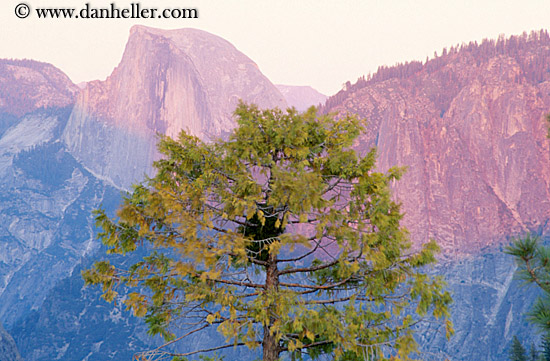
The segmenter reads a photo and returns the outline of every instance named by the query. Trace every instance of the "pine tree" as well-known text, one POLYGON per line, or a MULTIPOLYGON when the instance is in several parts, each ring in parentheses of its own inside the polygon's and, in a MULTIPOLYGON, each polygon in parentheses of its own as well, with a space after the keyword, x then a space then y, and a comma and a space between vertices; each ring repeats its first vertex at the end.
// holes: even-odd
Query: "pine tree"
MULTIPOLYGON (((211 350, 237 347, 262 348, 264 361, 274 361, 284 354, 300 359, 304 353, 315 359, 326 354, 338 360, 362 359, 367 355, 376 355, 377 359, 405 359, 417 349, 413 327, 427 317, 444 318, 447 334, 453 333, 447 310, 452 298, 443 289, 443 282, 422 272, 426 265, 433 263, 437 245, 429 241, 419 252, 411 252, 406 230, 400 225, 402 214, 390 195, 389 184, 400 177, 402 169, 392 168, 386 174, 375 171, 375 149, 362 157, 350 148, 362 129, 362 123, 351 115, 338 120, 328 116, 319 116, 314 108, 300 115, 295 111, 265 110, 242 104, 235 111, 238 126, 227 140, 207 144, 182 132, 177 141, 163 136, 158 148, 165 157, 156 163, 157 175, 134 189, 124 200, 115 218, 111 219, 100 209, 96 220, 102 231, 99 236, 112 253, 125 254, 146 246, 152 253, 128 269, 118 269, 106 259, 82 274, 88 284, 102 284, 105 300, 114 301, 120 285, 134 287, 134 291, 126 295, 124 302, 137 316, 145 317, 150 333, 163 335, 167 341, 175 341, 213 327, 225 337, 226 343, 213 346, 211 350)), ((179 354, 162 347, 154 353, 179 358, 206 351, 202 349, 179 354)), ((146 360, 154 354, 145 352, 139 356, 146 360)))
POLYGON ((541 354, 542 358, 543 361, 550 361, 550 336, 549 334, 545 334, 542 339, 542 343, 541 344, 542 350, 541 354))
POLYGON ((528 284, 535 284, 543 291, 543 295, 537 299, 528 315, 528 320, 536 326, 543 332, 550 333, 550 248, 540 244, 540 237, 528 233, 525 237, 513 240, 510 246, 506 248, 505 252, 515 257, 519 267, 517 274, 519 278, 523 280, 528 284))
POLYGON ((526 351, 525 349, 517 337, 518 336, 514 336, 512 341, 512 345, 510 351, 510 360, 513 361, 527 361, 526 351))

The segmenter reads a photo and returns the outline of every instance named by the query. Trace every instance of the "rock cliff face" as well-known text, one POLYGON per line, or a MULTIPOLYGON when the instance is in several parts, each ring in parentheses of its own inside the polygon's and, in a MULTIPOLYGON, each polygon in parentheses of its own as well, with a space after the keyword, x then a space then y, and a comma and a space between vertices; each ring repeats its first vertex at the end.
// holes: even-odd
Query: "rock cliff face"
POLYGON ((545 116, 550 110, 550 41, 546 31, 495 42, 491 40, 454 49, 426 63, 414 63, 382 69, 370 79, 362 79, 327 101, 326 111, 349 112, 358 114, 367 120, 367 129, 356 145, 360 151, 377 145, 379 153, 379 167, 384 170, 396 165, 409 167, 408 171, 395 187, 395 195, 403 204, 406 224, 416 244, 434 237, 449 257, 455 254, 476 254, 482 248, 528 230, 549 232, 550 206, 550 157, 545 116))
POLYGON ((83 256, 96 249, 92 211, 103 202, 110 204, 119 198, 119 192, 96 178, 83 168, 63 147, 58 140, 70 114, 71 108, 51 108, 27 114, 8 129, 0 137, 0 320, 9 329, 18 318, 25 316, 30 310, 39 308, 49 291, 60 280, 68 276, 83 256))
POLYGON ((106 81, 90 82, 80 94, 64 134, 63 139, 71 153, 95 174, 108 179, 119 186, 128 187, 131 183, 141 180, 144 174, 151 172, 151 165, 156 156, 156 134, 160 133, 175 137, 182 129, 203 139, 211 139, 225 135, 235 126, 231 115, 240 99, 265 107, 286 106, 283 96, 261 73, 255 63, 225 40, 200 30, 186 29, 165 31, 135 25, 132 30, 121 62, 106 81))
POLYGON ((538 347, 540 343, 539 334, 535 331, 534 326, 528 323, 526 315, 540 293, 536 287, 524 287, 521 281, 514 277, 517 268, 512 258, 502 252, 502 247, 483 249, 479 254, 441 263, 437 268, 437 273, 444 275, 454 301, 451 307, 451 316, 456 332, 450 340, 446 340, 444 329, 434 324, 423 326, 418 334, 418 340, 424 353, 422 359, 428 361, 441 361, 445 360, 466 361, 474 360, 501 361, 509 360, 509 350, 513 336, 517 336, 528 350, 532 342, 538 347))
POLYGON ((78 89, 65 74, 51 65, 28 60, 0 60, 0 322, 10 329, 18 319, 26 316, 31 310, 40 308, 45 297, 58 281, 68 276, 83 256, 95 249, 92 211, 104 201, 109 202, 118 198, 118 192, 94 177, 67 152, 59 140, 71 113, 78 89))

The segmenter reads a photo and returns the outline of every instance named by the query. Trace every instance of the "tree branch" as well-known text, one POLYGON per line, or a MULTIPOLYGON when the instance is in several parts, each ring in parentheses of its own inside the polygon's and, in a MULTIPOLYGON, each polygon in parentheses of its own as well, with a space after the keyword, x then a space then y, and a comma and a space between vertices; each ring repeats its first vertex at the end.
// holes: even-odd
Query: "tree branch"
MULTIPOLYGON (((240 346, 244 346, 247 344, 243 343, 236 343, 232 344, 224 345, 207 349, 203 349, 185 353, 165 353, 170 356, 174 356, 183 357, 188 356, 199 353, 202 353, 214 351, 231 347, 240 346)), ((260 344, 262 342, 256 341, 256 343, 260 344)))
MULTIPOLYGON (((289 262, 296 262, 301 260, 311 255, 316 251, 319 249, 321 241, 319 239, 316 243, 315 247, 308 252, 300 256, 295 258, 285 259, 278 259, 277 261, 278 263, 289 262)), ((315 237, 311 237, 310 240, 311 241, 315 240, 317 238, 315 237)), ((322 238, 321 236, 321 240, 324 236, 324 234, 322 238)))
POLYGON ((151 351, 154 352, 160 350, 160 349, 170 345, 181 340, 182 339, 192 334, 202 330, 211 325, 207 323, 208 324, 203 325, 203 326, 189 332, 173 340, 168 342, 153 350, 151 351))
POLYGON ((320 286, 312 285, 307 285, 291 283, 282 283, 284 282, 279 283, 280 286, 296 288, 302 288, 318 290, 329 289, 337 287, 342 285, 350 281, 352 277, 349 277, 339 282, 327 285, 320 286))
POLYGON ((279 275, 291 274, 295 273, 299 273, 312 272, 320 270, 331 267, 337 264, 341 260, 338 259, 334 260, 334 261, 317 266, 300 268, 295 268, 279 271, 279 275))
POLYGON ((260 288, 265 289, 266 287, 265 285, 239 281, 234 281, 219 279, 209 279, 212 281, 217 283, 221 283, 235 285, 246 287, 256 288, 260 288))

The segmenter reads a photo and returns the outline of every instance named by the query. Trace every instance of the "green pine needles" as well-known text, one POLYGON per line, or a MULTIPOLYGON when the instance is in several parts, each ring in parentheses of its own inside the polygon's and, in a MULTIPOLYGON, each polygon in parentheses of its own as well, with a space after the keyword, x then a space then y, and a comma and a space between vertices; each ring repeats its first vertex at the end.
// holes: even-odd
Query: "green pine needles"
POLYGON ((113 301, 123 285, 134 288, 123 300, 136 316, 144 317, 152 334, 161 334, 169 344, 214 327, 227 340, 206 350, 171 351, 166 346, 140 356, 150 360, 154 354, 179 359, 204 352, 236 347, 261 348, 264 361, 275 361, 286 354, 293 359, 305 357, 315 359, 325 355, 337 360, 409 360, 417 350, 413 327, 426 318, 440 318, 448 335, 452 333, 448 310, 451 298, 443 288, 443 281, 422 272, 426 265, 433 263, 437 245, 431 241, 416 253, 411 251, 406 230, 401 225, 400 206, 391 199, 389 184, 400 177, 402 169, 392 168, 386 174, 375 171, 375 149, 361 157, 351 147, 363 128, 362 122, 352 116, 339 119, 317 114, 315 108, 301 114, 293 110, 263 110, 242 103, 235 111, 237 127, 226 141, 207 143, 182 132, 177 141, 163 136, 158 147, 165 157, 155 163, 158 175, 137 186, 124 200, 113 220, 101 210, 97 212, 97 222, 102 231, 99 236, 112 253, 125 254, 145 246, 151 254, 126 270, 118 269, 107 261, 100 262, 82 274, 87 284, 102 284, 105 300, 113 301))
POLYGON ((512 342, 512 343, 509 354, 510 361, 527 361, 527 356, 525 348, 523 346, 517 337, 518 336, 514 336, 512 342))
POLYGON ((541 244, 540 237, 532 234, 527 234, 526 236, 516 239, 506 248, 505 252, 515 257, 519 267, 516 275, 527 284, 536 284, 543 292, 543 296, 538 298, 532 308, 528 315, 528 320, 537 327, 545 334, 550 335, 550 248, 541 244))

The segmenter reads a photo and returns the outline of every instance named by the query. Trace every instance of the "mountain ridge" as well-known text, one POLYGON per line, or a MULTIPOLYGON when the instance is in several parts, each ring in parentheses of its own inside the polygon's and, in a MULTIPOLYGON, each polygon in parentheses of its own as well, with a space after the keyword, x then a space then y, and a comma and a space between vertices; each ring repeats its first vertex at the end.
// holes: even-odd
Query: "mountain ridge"
POLYGON ((129 39, 121 61, 106 80, 89 82, 79 95, 64 134, 63 139, 70 152, 94 173, 108 178, 119 187, 129 188, 132 183, 142 180, 145 174, 152 174, 152 161, 158 158, 156 147, 157 133, 176 137, 181 129, 207 140, 225 136, 235 125, 232 114, 240 99, 266 107, 286 107, 286 102, 280 93, 259 70, 256 64, 228 42, 214 35, 196 29, 162 30, 135 25, 131 30, 129 39), (85 134, 94 134, 94 138, 89 138, 85 134), (97 159, 97 154, 102 154, 101 159, 97 159))
POLYGON ((25 59, 21 60, 13 59, 0 59, 0 112, 7 113, 19 117, 36 110, 40 108, 48 108, 53 107, 62 108, 74 103, 75 96, 78 92, 78 88, 74 85, 67 75, 53 65, 47 63, 25 59))
POLYGON ((550 38, 545 30, 527 35, 485 42, 477 46, 471 44, 423 64, 414 63, 383 69, 368 79, 361 79, 327 100, 323 112, 354 113, 367 120, 368 127, 355 146, 362 151, 376 145, 379 151, 378 164, 381 170, 397 165, 410 167, 394 188, 396 198, 401 201, 406 215, 404 223, 411 232, 413 241, 417 244, 433 238, 439 241, 446 255, 476 254, 485 246, 506 241, 508 237, 530 231, 548 232, 550 215, 550 160, 545 117, 550 108, 550 38))
MULTIPOLYGON (((321 109, 324 110, 338 106, 346 96, 346 94, 353 92, 372 84, 392 79, 407 79, 422 71, 433 72, 441 68, 450 58, 457 57, 459 53, 462 57, 466 56, 463 66, 469 67, 478 63, 481 59, 491 57, 497 54, 518 57, 524 49, 536 50, 539 46, 547 46, 550 42, 550 36, 547 29, 529 32, 524 32, 520 35, 513 35, 509 37, 501 35, 496 39, 483 39, 481 43, 474 41, 453 46, 448 49, 444 47, 440 56, 435 55, 432 59, 427 58, 425 62, 415 61, 400 63, 390 66, 384 65, 380 66, 375 73, 360 77, 353 84, 349 81, 346 82, 343 89, 330 97, 321 109)), ((549 70, 547 53, 542 56, 529 57, 524 65, 529 78, 539 82, 549 70)), ((456 76, 449 80, 455 83, 458 79, 456 76)))

